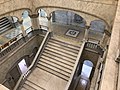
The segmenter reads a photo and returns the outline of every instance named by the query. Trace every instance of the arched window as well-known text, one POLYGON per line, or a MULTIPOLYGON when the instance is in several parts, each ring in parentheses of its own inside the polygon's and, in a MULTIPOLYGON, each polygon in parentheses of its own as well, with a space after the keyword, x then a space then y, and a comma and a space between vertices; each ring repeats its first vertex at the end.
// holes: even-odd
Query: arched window
POLYGON ((18 22, 18 18, 14 16, 13 17, 12 16, 13 20, 14 23, 18 22))
POLYGON ((23 21, 22 25, 23 24, 24 29, 26 33, 28 33, 32 30, 31 27, 32 27, 31 18, 29 16, 29 12, 25 10, 22 14, 23 21))
POLYGON ((84 18, 83 18, 79 15, 73 12, 62 10, 57 10, 53 12, 52 13, 52 22, 55 22, 61 24, 71 25, 75 25, 76 27, 76 25, 81 27, 85 27, 86 26, 86 22, 84 18))
POLYGON ((47 30, 48 29, 47 26, 48 28, 48 23, 47 14, 43 9, 39 9, 38 11, 39 17, 39 24, 41 29, 47 30))
POLYGON ((42 9, 39 9, 38 12, 40 17, 47 17, 47 13, 42 9))
POLYGON ((91 21, 90 26, 90 28, 88 29, 92 30, 102 33, 104 33, 105 27, 106 29, 106 24, 101 20, 93 20, 95 21, 91 21))
POLYGON ((81 74, 83 76, 89 78, 91 74, 93 67, 93 63, 89 60, 85 60, 83 63, 81 74))

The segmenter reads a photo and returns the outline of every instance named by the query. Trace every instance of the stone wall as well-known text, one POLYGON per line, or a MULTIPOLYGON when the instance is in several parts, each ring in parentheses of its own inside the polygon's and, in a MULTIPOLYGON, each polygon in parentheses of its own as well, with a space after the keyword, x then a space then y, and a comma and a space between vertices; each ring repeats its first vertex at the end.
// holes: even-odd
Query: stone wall
POLYGON ((38 13, 34 11, 41 7, 42 8, 50 8, 45 11, 49 14, 53 11, 62 8, 66 10, 71 10, 79 14, 79 15, 83 14, 82 18, 83 17, 87 17, 85 18, 88 19, 88 23, 89 22, 94 19, 97 18, 103 19, 105 21, 110 25, 112 26, 114 19, 115 14, 117 5, 116 0, 53 0, 55 1, 49 0, 33 0, 35 1, 29 0, 1 0, 0 3, 0 14, 1 16, 8 15, 16 16, 20 18, 21 18, 21 12, 22 14, 23 10, 28 9, 32 12, 30 13, 38 13), (87 16, 85 15, 88 14, 87 16))
POLYGON ((4 62, 0 64, 0 84, 5 78, 6 74, 10 68, 14 65, 14 63, 18 60, 23 56, 26 55, 30 55, 31 54, 33 49, 35 48, 33 47, 39 47, 38 42, 38 37, 39 39, 39 44, 42 40, 43 39, 39 36, 38 35, 36 39, 36 37, 32 37, 31 40, 28 41, 21 46, 20 46, 15 50, 11 52, 13 53, 9 52, 12 53, 7 56, 6 57, 4 60, 1 61, 5 61, 4 62))
POLYGON ((100 0, 99 1, 97 0, 97 2, 94 0, 94 3, 93 0, 89 1, 91 0, 85 0, 87 1, 83 0, 53 0, 55 1, 48 0, 50 1, 46 0, 42 1, 42 2, 39 0, 35 0, 33 3, 36 8, 52 8, 48 10, 45 11, 48 13, 48 14, 52 12, 54 11, 52 10, 58 10, 60 8, 65 9, 72 10, 76 12, 80 12, 88 14, 92 16, 94 16, 98 18, 100 18, 104 20, 110 25, 114 24, 113 23, 116 10, 116 2, 112 0, 109 0, 108 4, 107 1, 107 0, 100 1, 100 0))
POLYGON ((106 59, 105 65, 102 77, 101 85, 99 90, 115 90, 120 90, 120 83, 118 83, 119 81, 117 83, 118 77, 117 79, 119 71, 118 70, 118 63, 114 61, 116 60, 119 47, 120 35, 120 0, 119 0, 118 5, 118 6, 115 19, 112 31, 111 39, 110 42, 108 52, 106 59), (118 89, 117 89, 117 85, 118 85, 118 89))

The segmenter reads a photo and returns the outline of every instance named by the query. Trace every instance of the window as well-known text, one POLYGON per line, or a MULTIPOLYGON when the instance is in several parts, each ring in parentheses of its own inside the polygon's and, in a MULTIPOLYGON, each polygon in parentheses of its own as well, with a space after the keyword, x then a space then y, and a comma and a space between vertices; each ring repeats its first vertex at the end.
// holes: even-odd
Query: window
POLYGON ((24 32, 28 33, 33 30, 30 28, 32 27, 31 18, 29 16, 29 12, 28 11, 24 11, 22 15, 23 20, 23 24, 22 22, 24 29, 25 30, 27 30, 24 32))
POLYGON ((26 59, 22 59, 19 63, 18 65, 21 72, 23 74, 27 71, 27 67, 28 68, 26 63, 25 60, 26 59))
POLYGON ((85 60, 83 64, 82 69, 81 75, 86 77, 89 78, 91 74, 93 66, 93 63, 91 61, 87 60, 85 60))

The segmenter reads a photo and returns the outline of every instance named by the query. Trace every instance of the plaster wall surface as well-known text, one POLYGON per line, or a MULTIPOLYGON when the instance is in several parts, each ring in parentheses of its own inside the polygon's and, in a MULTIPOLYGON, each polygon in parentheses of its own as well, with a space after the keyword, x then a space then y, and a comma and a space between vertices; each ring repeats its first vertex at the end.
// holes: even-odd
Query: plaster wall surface
POLYGON ((31 54, 34 47, 38 47, 37 43, 37 39, 35 38, 31 39, 28 44, 27 42, 21 49, 17 48, 20 50, 15 49, 17 50, 12 51, 12 53, 8 55, 6 57, 3 61, 5 61, 1 64, 0 65, 0 74, 1 72, 0 77, 0 82, 1 84, 3 80, 4 80, 7 73, 9 69, 13 66, 15 62, 21 58, 22 56, 31 54), (8 56, 10 55, 10 57, 8 56))
POLYGON ((118 68, 118 63, 116 62, 115 61, 117 57, 118 47, 119 49, 119 45, 120 35, 119 37, 120 33, 120 2, 119 0, 117 10, 114 23, 112 31, 111 39, 110 42, 107 56, 104 69, 103 74, 101 85, 100 90, 120 90, 115 88, 117 88, 116 85, 117 87, 117 82, 118 68))
MULTIPOLYGON (((54 10, 58 10, 59 8, 60 7, 69 9, 76 10, 88 13, 93 15, 94 16, 100 17, 101 18, 108 22, 108 23, 110 26, 113 22, 116 10, 116 2, 112 0, 106 4, 106 3, 101 1, 97 2, 99 1, 95 2, 91 1, 87 0, 89 1, 79 0, 53 0, 55 1, 49 0, 50 1, 46 0, 42 0, 44 1, 38 0, 34 0, 33 5, 34 6, 37 8, 39 7, 43 8, 47 7, 46 8, 51 8, 51 10, 49 9, 49 11, 46 11, 49 13, 53 11, 54 10), (54 9, 55 8, 57 9, 54 9)), ((106 0, 105 0, 106 2, 108 1, 106 0)))
POLYGON ((45 8, 45 7, 49 8, 51 7, 53 8, 49 9, 48 14, 54 10, 58 10, 59 8, 60 7, 69 9, 76 10, 77 10, 79 14, 80 10, 82 12, 88 13, 101 18, 106 21, 109 25, 112 25, 113 23, 114 18, 116 10, 117 4, 115 0, 33 0, 35 1, 31 0, 0 0, 0 15, 5 15, 5 13, 9 15, 13 15, 16 16, 21 17, 21 15, 22 11, 17 12, 13 10, 17 10, 24 9, 22 10, 26 9, 24 8, 29 9, 33 12, 31 13, 35 13, 36 8, 40 7, 45 8), (55 8, 57 9, 54 9, 55 8))

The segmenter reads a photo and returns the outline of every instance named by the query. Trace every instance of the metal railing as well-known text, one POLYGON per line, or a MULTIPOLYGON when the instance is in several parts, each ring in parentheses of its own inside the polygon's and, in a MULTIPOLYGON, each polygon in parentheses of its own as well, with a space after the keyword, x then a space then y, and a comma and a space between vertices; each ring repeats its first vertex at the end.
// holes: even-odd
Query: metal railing
POLYGON ((46 42, 50 35, 50 32, 47 32, 38 50, 31 64, 28 68, 26 72, 23 74, 22 74, 17 83, 13 90, 17 90, 22 81, 23 80, 24 80, 26 76, 30 73, 32 68, 33 68, 36 63, 36 61, 37 61, 40 54, 41 53, 44 46, 46 42))
POLYGON ((90 42, 86 42, 85 44, 85 48, 87 48, 91 50, 96 52, 102 56, 103 56, 104 51, 103 51, 102 47, 99 46, 101 45, 94 43, 90 42))

